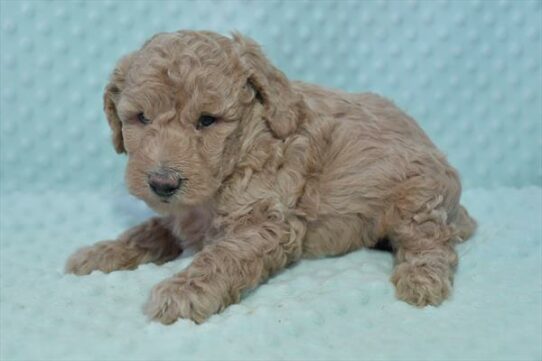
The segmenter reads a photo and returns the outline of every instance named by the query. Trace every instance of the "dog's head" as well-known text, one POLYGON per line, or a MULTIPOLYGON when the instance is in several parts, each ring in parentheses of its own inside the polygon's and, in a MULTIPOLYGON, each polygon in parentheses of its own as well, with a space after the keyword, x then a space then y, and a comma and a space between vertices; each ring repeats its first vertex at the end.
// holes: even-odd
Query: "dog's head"
POLYGON ((145 201, 160 213, 174 213, 181 205, 194 205, 204 203, 216 193, 225 177, 232 173, 239 158, 240 144, 253 141, 243 138, 242 128, 260 124, 276 137, 284 139, 295 131, 304 113, 304 103, 300 96, 293 92, 286 77, 268 62, 255 42, 234 33, 232 39, 214 33, 181 31, 183 32, 155 34, 141 49, 122 58, 113 73, 104 94, 104 108, 112 133, 113 143, 117 152, 128 154, 126 181, 131 193, 145 201))

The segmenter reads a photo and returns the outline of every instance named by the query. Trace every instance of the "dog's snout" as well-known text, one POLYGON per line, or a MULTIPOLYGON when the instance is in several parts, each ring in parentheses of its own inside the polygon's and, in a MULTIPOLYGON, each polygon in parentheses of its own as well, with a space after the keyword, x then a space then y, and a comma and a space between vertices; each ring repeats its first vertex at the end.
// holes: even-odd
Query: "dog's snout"
POLYGON ((160 171, 151 173, 149 176, 148 183, 152 191, 156 194, 161 197, 170 197, 180 188, 182 180, 180 176, 176 172, 169 170, 160 170, 160 171))

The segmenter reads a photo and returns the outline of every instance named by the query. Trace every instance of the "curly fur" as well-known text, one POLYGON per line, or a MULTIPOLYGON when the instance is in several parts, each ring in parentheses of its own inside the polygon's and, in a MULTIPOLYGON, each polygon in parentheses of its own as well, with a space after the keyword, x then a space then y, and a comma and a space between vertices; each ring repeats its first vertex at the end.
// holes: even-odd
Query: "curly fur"
POLYGON ((162 263, 177 257, 186 242, 201 248, 188 268, 157 285, 152 292, 144 311, 152 318, 168 324, 182 317, 201 322, 239 300, 243 292, 256 286, 274 273, 301 258, 338 255, 363 247, 374 247, 380 239, 389 239, 395 254, 396 265, 391 280, 395 284, 397 297, 416 306, 438 305, 450 294, 457 258, 454 243, 470 238, 476 224, 459 202, 461 190, 458 174, 415 122, 388 100, 371 93, 352 94, 289 80, 267 60, 255 42, 236 33, 230 38, 209 32, 180 31, 155 35, 139 50, 121 59, 105 91, 104 106, 117 152, 127 154, 126 183, 131 193, 143 200, 164 217, 153 219, 125 233, 118 239, 80 250, 68 260, 67 271, 85 275, 94 270, 131 269, 144 262, 162 263), (148 174, 161 167, 176 170, 185 180, 180 191, 167 200, 156 196, 148 187, 148 174), (208 128, 198 129, 197 122, 202 113, 217 116, 217 122, 208 128), (137 121, 137 114, 143 112, 150 121, 146 126, 137 121))

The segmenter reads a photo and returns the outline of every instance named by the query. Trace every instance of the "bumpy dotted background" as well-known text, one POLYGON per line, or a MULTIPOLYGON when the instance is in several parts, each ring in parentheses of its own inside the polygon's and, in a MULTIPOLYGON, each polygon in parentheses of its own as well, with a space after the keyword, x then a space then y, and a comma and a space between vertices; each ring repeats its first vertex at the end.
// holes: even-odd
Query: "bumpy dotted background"
POLYGON ((34 189, 57 188, 105 188, 122 183, 123 158, 115 156, 109 144, 109 132, 102 111, 101 95, 107 78, 120 56, 139 47, 146 38, 159 31, 172 31, 183 28, 216 30, 224 33, 236 29, 253 37, 263 45, 269 57, 292 78, 355 91, 372 90, 391 98, 416 118, 461 172, 466 186, 540 184, 542 180, 542 88, 541 1, 428 1, 407 0, 403 1, 261 1, 186 2, 136 1, 1 1, 1 140, 2 188, 8 190, 30 186, 34 189))
POLYGON ((168 2, 154 1, 0 1, 0 360, 176 360, 180 359, 233 360, 277 359, 292 360, 542 360, 542 102, 542 1, 534 1, 272 1, 168 2), (109 143, 110 132, 102 112, 102 91, 117 59, 158 31, 173 31, 181 28, 210 29, 225 33, 236 28, 259 41, 275 64, 293 78, 354 91, 373 90, 391 98, 415 117, 461 172, 467 189, 462 201, 481 224, 475 238, 459 246, 460 261, 453 296, 440 307, 419 310, 395 299, 389 277, 394 263, 390 254, 364 249, 343 257, 304 261, 273 278, 221 314, 198 326, 185 319, 169 327, 147 321, 140 310, 154 284, 189 265, 190 255, 162 266, 145 265, 134 271, 76 277, 62 273, 65 260, 76 248, 114 236, 150 215, 147 207, 125 195, 122 183, 125 158, 117 156, 109 143))

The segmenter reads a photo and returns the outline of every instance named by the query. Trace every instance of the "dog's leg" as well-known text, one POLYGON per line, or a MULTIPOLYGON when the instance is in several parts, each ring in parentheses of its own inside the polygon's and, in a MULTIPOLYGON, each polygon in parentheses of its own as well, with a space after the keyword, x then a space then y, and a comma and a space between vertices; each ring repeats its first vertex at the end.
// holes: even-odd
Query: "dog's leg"
POLYGON ((179 240, 175 237, 166 225, 166 220, 161 218, 152 218, 147 221, 126 231, 116 240, 99 242, 94 245, 80 249, 69 258, 66 265, 66 272, 81 275, 89 274, 94 270, 99 270, 108 273, 116 270, 127 269, 134 269, 142 263, 154 262, 160 264, 176 258, 182 251, 179 240))
POLYGON ((396 265, 391 279, 396 288, 396 294, 398 298, 419 307, 430 305, 438 305, 449 296, 452 289, 453 275, 458 259, 454 246, 457 236, 455 228, 447 223, 447 211, 441 207, 435 207, 429 203, 424 209, 420 210, 411 217, 404 217, 393 231, 392 239, 396 250, 396 265))
POLYGON ((264 222, 247 226, 241 226, 227 234, 225 238, 207 246, 197 255, 191 265, 184 271, 158 284, 152 291, 145 310, 148 316, 165 324, 169 324, 180 318, 188 318, 198 323, 202 322, 213 314, 219 312, 229 305, 238 302, 243 291, 254 287, 271 275, 301 257, 301 238, 306 229, 300 222, 296 224, 264 222))

